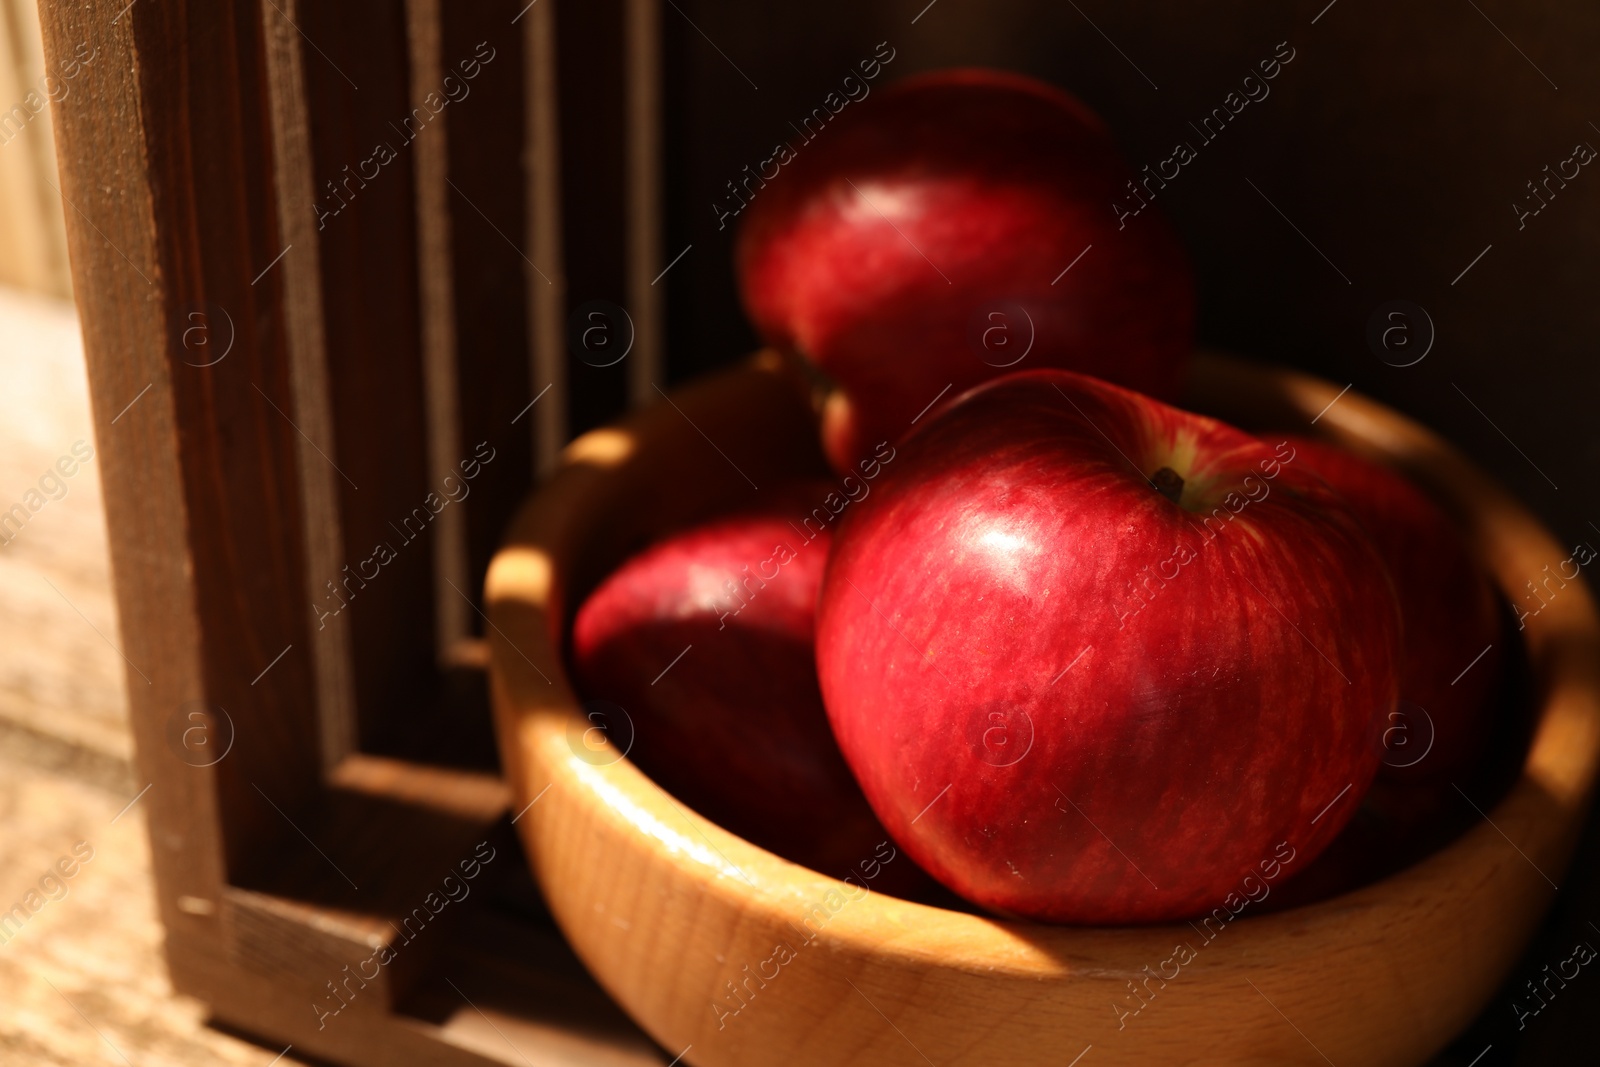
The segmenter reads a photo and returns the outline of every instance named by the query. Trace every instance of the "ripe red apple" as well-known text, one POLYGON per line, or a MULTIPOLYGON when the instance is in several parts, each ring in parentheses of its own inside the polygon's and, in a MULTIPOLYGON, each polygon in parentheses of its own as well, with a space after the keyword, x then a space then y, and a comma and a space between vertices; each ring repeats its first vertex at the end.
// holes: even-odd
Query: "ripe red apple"
MULTIPOLYGON (((799 524, 835 487, 810 483, 789 489, 766 490, 774 498, 759 511, 725 517, 668 538, 626 561, 589 596, 577 613, 572 635, 572 662, 581 693, 594 703, 608 737, 655 780, 685 804, 742 837, 828 874, 866 881, 863 861, 880 870, 878 844, 887 840, 845 764, 830 733, 815 674, 813 640, 817 595, 832 532, 799 524)), ((880 866, 886 876, 867 887, 905 886, 912 865, 904 860, 880 866)))
POLYGON ((1113 203, 1133 200, 1134 178, 1104 125, 1083 103, 1057 88, 1017 74, 965 68, 911 77, 851 105, 810 141, 794 142, 775 176, 754 189, 742 218, 737 250, 738 277, 746 311, 767 342, 807 357, 839 386, 824 414, 824 446, 834 467, 845 471, 879 441, 898 441, 925 407, 1012 368, 1066 367, 1163 397, 1175 393, 1193 340, 1193 280, 1179 242, 1155 205, 1121 218, 1113 203))
POLYGON ((1481 567, 1471 558, 1457 529, 1441 508, 1398 472, 1329 443, 1294 436, 1291 441, 1305 464, 1330 484, 1367 530, 1392 579, 1401 610, 1404 633, 1399 704, 1382 733, 1387 744, 1378 780, 1399 785, 1447 784, 1468 774, 1486 745, 1491 698, 1499 683, 1502 634, 1494 593, 1481 567))
POLYGON ((1400 637, 1397 605, 1381 560, 1347 507, 1287 444, 1275 445, 1104 382, 1062 371, 1035 371, 981 385, 906 440, 874 492, 840 527, 823 584, 816 652, 825 703, 844 754, 882 822, 921 866, 958 893, 994 911, 1065 923, 1133 923, 1184 918, 1239 898, 1241 879, 1288 848, 1306 864, 1339 832, 1379 767, 1376 734, 1396 699, 1400 637))

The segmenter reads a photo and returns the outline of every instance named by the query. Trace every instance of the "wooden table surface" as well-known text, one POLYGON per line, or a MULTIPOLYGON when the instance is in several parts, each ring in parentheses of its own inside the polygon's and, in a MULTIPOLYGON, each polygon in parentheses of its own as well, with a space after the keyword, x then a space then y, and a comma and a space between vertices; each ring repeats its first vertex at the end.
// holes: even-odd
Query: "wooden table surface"
MULTIPOLYGON (((264 1067, 282 1050, 269 1049, 207 1027, 203 1007, 189 998, 173 997, 161 957, 161 935, 151 891, 149 848, 140 804, 129 804, 146 784, 134 780, 119 643, 95 461, 63 480, 65 494, 46 501, 19 532, 0 528, 0 914, 36 891, 47 902, 8 938, 0 926, 0 1064, 82 1066, 99 1064, 174 1067, 202 1063, 264 1067), (64 858, 73 876, 50 877, 64 858)), ((94 443, 78 328, 71 304, 0 288, 0 515, 29 492, 76 442, 94 443)), ((49 494, 61 494, 54 479, 45 479, 49 494)), ((278 1064, 300 1063, 291 1051, 278 1064)))

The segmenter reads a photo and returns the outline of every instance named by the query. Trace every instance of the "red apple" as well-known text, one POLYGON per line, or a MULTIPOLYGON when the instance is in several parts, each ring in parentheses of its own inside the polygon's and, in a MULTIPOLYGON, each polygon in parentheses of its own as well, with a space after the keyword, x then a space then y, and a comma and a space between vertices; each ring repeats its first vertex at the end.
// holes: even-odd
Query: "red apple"
POLYGON ((1053 370, 1021 374, 980 386, 905 441, 875 490, 841 525, 824 581, 817 630, 818 666, 827 709, 843 751, 878 816, 915 861, 952 889, 991 911, 1078 924, 1151 922, 1193 915, 1238 900, 1242 879, 1291 854, 1299 870, 1339 832, 1378 769, 1376 735, 1396 699, 1400 640, 1398 610, 1382 561, 1345 505, 1285 444, 1267 443, 1218 422, 1084 376, 1053 370))
POLYGON ((1452 792, 1448 783, 1467 774, 1483 751, 1488 732, 1490 700, 1500 681, 1501 627, 1494 593, 1481 567, 1471 558, 1457 529, 1441 508, 1398 472, 1328 443, 1296 437, 1290 439, 1303 461, 1341 495, 1371 537, 1394 583, 1404 629, 1400 691, 1401 701, 1382 734, 1386 742, 1379 782, 1401 785, 1435 784, 1452 792))
POLYGON ((811 141, 791 142, 776 175, 752 191, 737 246, 738 280, 749 317, 769 343, 807 357, 839 386, 825 413, 824 445, 835 467, 845 471, 879 441, 897 441, 927 405, 1014 368, 1064 367, 1102 377, 1157 396, 1175 393, 1193 339, 1193 281, 1178 240, 1154 204, 1132 217, 1112 206, 1133 198, 1133 176, 1101 121, 1075 97, 1037 80, 992 70, 963 68, 911 77, 849 106, 811 141))
POLYGON ((815 869, 864 882, 863 862, 894 875, 868 886, 905 885, 909 860, 879 868, 878 844, 887 840, 846 766, 830 733, 815 674, 813 640, 817 596, 832 533, 799 524, 834 487, 822 483, 765 491, 774 497, 761 511, 725 517, 665 539, 624 563, 581 606, 573 626, 572 661, 580 690, 609 738, 655 780, 690 807, 733 832, 815 869))

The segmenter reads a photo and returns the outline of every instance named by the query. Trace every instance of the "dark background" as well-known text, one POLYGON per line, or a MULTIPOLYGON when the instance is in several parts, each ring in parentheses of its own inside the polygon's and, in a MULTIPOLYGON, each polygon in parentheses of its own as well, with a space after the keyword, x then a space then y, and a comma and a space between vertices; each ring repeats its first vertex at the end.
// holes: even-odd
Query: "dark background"
MULTIPOLYGON (((667 277, 668 368, 678 381, 737 359, 757 344, 739 309, 732 276, 733 225, 719 232, 713 205, 746 164, 754 165, 884 40, 897 52, 873 88, 917 71, 957 65, 993 65, 1039 76, 1079 95, 1109 122, 1135 169, 1167 157, 1180 139, 1201 149, 1157 200, 1186 239, 1199 281, 1201 344, 1300 367, 1376 397, 1443 433, 1545 519, 1563 544, 1600 543, 1595 468, 1600 452, 1593 414, 1600 377, 1592 352, 1600 329, 1600 167, 1587 167, 1520 231, 1512 203, 1529 198, 1525 184, 1587 142, 1600 148, 1600 94, 1594 59, 1600 40, 1600 7, 1543 0, 1421 0, 1401 6, 1369 0, 1179 4, 994 0, 769 3, 675 0, 664 8, 667 257, 694 246, 667 277), (1390 367, 1368 346, 1367 324, 1380 306, 1400 299, 1423 307, 1437 334, 1429 355, 1411 367, 1390 367), (1190 128, 1285 40, 1296 51, 1263 101, 1247 106, 1213 143, 1201 147, 1190 128)), ((1569 1062, 1592 1055, 1600 976, 1584 973, 1518 1035, 1511 1003, 1524 979, 1567 956, 1580 938, 1600 948, 1600 905, 1592 828, 1551 922, 1477 1025, 1439 1062, 1465 1065, 1493 1044, 1479 1064, 1569 1062)))

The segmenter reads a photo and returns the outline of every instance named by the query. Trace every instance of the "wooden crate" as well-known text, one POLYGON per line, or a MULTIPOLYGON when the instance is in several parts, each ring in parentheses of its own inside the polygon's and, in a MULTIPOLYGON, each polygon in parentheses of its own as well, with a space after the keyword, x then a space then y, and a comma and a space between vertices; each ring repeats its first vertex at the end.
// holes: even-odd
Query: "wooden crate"
POLYGON ((62 177, 93 395, 140 773, 173 985, 208 1002, 221 1022, 350 1064, 666 1063, 586 976, 544 916, 511 833, 488 720, 478 588, 507 516, 575 426, 609 417, 661 384, 658 288, 656 30, 653 5, 517 3, 103 2, 42 4, 48 58, 74 88, 57 106, 62 177), (566 293, 600 294, 629 309, 634 337, 627 361, 591 370, 580 402, 567 390, 566 293), (558 114, 557 92, 587 109, 583 123, 558 114), (560 47, 574 57, 556 85, 550 56, 560 47), (569 221, 592 216, 608 222, 573 233, 569 221))
POLYGON ((733 295, 726 190, 884 41, 897 55, 878 84, 929 66, 981 62, 1018 68, 1073 88, 1109 119, 1137 169, 1171 156, 1172 142, 1287 41, 1294 63, 1161 196, 1197 260, 1206 341, 1310 368, 1424 417, 1516 488, 1567 537, 1587 536, 1582 471, 1553 469, 1600 372, 1576 359, 1600 324, 1586 281, 1600 268, 1600 210, 1573 192, 1552 205, 1571 214, 1518 229, 1507 204, 1584 131, 1600 14, 1547 0, 1512 11, 1433 3, 1393 12, 1367 4, 1063 5, 1027 0, 740 5, 727 0, 209 0, 40 0, 48 67, 76 72, 54 113, 73 272, 88 356, 141 779, 173 981, 233 1026, 347 1064, 668 1063, 584 975, 542 913, 513 840, 487 716, 479 590, 487 561, 514 506, 568 437, 749 348, 733 295), (1400 297, 1428 308, 1441 354, 1409 370, 1384 363, 1363 340, 1373 313, 1400 297), (497 852, 469 902, 449 905, 419 938, 399 929, 482 840, 497 852), (1506 389, 1504 352, 1518 351, 1531 389, 1506 389), (382 947, 396 954, 371 980, 349 974, 382 947))

